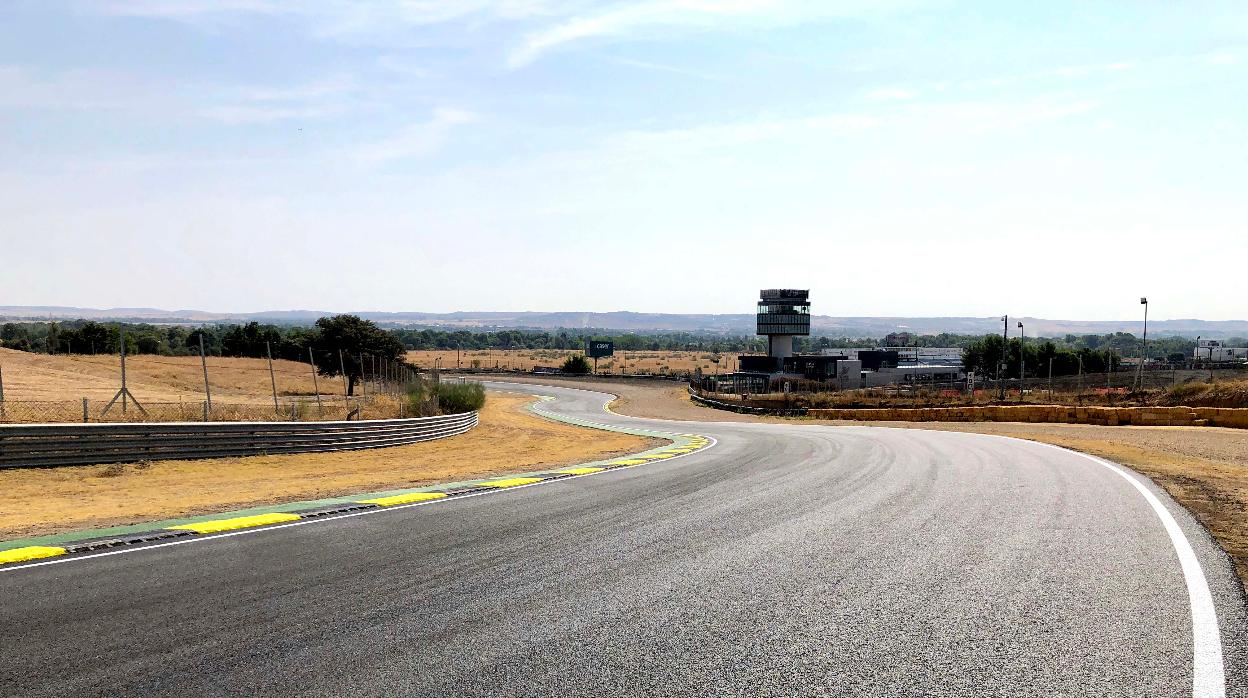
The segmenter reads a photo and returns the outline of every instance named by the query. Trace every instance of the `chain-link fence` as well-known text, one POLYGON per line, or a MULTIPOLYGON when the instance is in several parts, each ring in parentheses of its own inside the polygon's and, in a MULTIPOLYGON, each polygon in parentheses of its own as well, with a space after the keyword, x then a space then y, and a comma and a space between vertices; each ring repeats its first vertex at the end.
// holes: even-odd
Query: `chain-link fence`
POLYGON ((405 396, 382 394, 347 399, 323 397, 319 400, 302 397, 280 399, 276 410, 272 404, 246 404, 213 402, 210 409, 207 401, 163 402, 139 402, 118 400, 109 405, 109 401, 85 398, 71 401, 38 401, 12 400, 0 401, 0 423, 63 423, 232 421, 331 421, 353 419, 384 419, 426 416, 436 413, 436 405, 411 405, 405 396))
POLYGON ((716 392, 715 387, 720 384, 706 376, 702 381, 690 380, 694 393, 708 399, 769 409, 856 407, 938 407, 984 405, 1006 403, 1128 406, 1167 403, 1167 393, 1177 387, 1248 380, 1248 369, 1220 368, 1211 373, 1208 369, 1149 369, 1139 374, 1130 370, 1082 375, 996 380, 980 378, 945 381, 912 380, 869 388, 839 390, 836 383, 783 377, 736 383, 742 392, 716 392))

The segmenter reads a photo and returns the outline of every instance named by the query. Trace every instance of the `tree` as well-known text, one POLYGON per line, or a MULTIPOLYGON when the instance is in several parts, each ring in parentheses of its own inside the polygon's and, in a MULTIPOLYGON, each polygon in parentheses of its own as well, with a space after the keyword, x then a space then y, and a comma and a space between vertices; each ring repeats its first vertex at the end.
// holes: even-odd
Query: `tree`
POLYGON ((375 357, 391 361, 400 361, 404 351, 402 343, 391 333, 381 329, 374 323, 353 315, 344 314, 317 319, 316 324, 319 331, 313 345, 314 362, 319 373, 330 376, 340 375, 345 369, 348 380, 347 395, 353 395, 356 381, 364 375, 364 366, 360 364, 361 357, 375 357))

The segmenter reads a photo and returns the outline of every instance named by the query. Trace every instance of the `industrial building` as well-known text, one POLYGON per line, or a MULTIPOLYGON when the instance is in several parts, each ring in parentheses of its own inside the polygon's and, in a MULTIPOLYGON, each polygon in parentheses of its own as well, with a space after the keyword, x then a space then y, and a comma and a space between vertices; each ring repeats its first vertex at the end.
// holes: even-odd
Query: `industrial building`
POLYGON ((923 384, 953 382, 964 378, 961 348, 891 347, 827 349, 818 354, 794 354, 794 337, 810 336, 810 306, 809 291, 800 289, 765 289, 760 291, 756 315, 756 333, 768 338, 768 353, 764 355, 740 355, 736 373, 713 377, 717 390, 722 392, 755 393, 774 389, 775 380, 809 380, 833 385, 840 390, 899 384, 923 384))
POLYGON ((947 383, 964 379, 965 375, 962 364, 962 349, 955 347, 861 347, 863 348, 824 349, 822 353, 826 356, 840 357, 844 360, 856 360, 861 362, 861 379, 858 385, 852 386, 842 380, 839 387, 846 389, 852 387, 868 388, 900 384, 920 384, 947 383))
POLYGON ((809 355, 795 355, 793 349, 794 337, 810 335, 810 303, 808 290, 788 289, 763 289, 757 302, 756 333, 768 337, 768 354, 764 356, 752 355, 740 355, 738 364, 741 372, 770 377, 775 376, 824 381, 837 378, 837 364, 846 358, 841 356, 809 355))
POLYGON ((1209 362, 1216 363, 1248 361, 1248 347, 1229 347, 1221 340, 1203 340, 1198 340, 1197 346, 1193 351, 1193 359, 1199 362, 1209 362))

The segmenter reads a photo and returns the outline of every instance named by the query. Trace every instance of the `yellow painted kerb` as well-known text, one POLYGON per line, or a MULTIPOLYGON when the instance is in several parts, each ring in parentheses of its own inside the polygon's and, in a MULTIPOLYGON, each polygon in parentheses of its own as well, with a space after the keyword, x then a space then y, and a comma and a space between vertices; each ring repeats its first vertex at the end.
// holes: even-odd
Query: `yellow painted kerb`
POLYGON ((433 492, 416 492, 364 500, 359 500, 359 503, 374 504, 381 506, 391 506, 440 499, 449 496, 445 493, 433 492))
POLYGON ((638 465, 647 462, 646 460, 642 459, 626 459, 612 462, 608 465, 638 465))
POLYGON ((576 467, 572 468, 568 468, 554 471, 561 474, 573 474, 577 475, 594 473, 603 471, 605 468, 597 467, 576 467))
POLYGON ((541 482, 543 478, 529 477, 518 477, 506 479, 490 481, 480 483, 481 485, 486 486, 504 488, 541 482))
POLYGON ((188 530, 202 534, 213 533, 298 520, 302 517, 295 514, 287 513, 270 513, 264 514, 209 521, 173 526, 169 530, 188 530))
POLYGON ((62 547, 46 546, 29 546, 0 551, 0 564, 20 562, 57 556, 65 554, 66 550, 62 547))

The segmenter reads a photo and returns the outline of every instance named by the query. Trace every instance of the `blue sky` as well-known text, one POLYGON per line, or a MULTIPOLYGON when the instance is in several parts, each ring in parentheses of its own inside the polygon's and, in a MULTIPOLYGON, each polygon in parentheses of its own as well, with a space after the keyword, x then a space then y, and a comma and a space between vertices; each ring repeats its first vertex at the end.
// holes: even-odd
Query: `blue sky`
POLYGON ((835 315, 1016 315, 1087 319, 1135 318, 1146 294, 1156 318, 1248 318, 1242 278, 1248 254, 1248 10, 1244 3, 1076 2, 1017 3, 646 0, 631 3, 531 0, 309 2, 300 0, 8 0, 0 18, 0 305, 147 306, 232 311, 291 308, 397 310, 599 310, 748 313, 758 287, 810 287, 816 312, 835 315))

